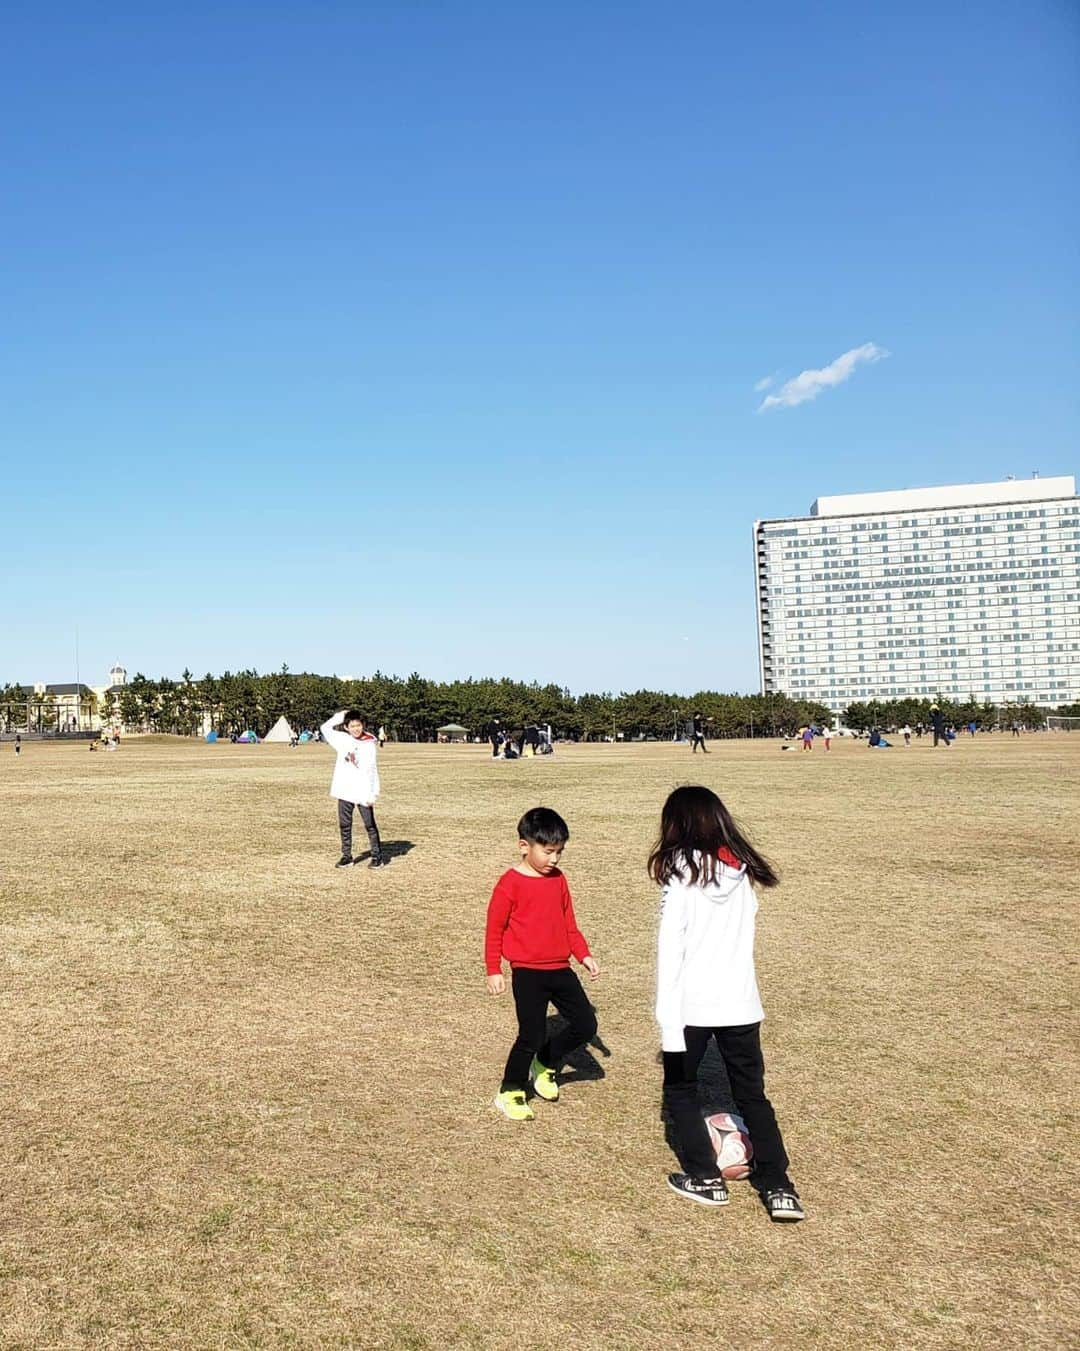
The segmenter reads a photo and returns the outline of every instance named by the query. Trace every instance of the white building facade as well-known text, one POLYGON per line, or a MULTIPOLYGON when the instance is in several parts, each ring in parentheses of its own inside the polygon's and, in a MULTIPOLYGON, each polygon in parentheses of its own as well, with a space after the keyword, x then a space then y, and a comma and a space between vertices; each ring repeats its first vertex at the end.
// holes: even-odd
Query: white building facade
POLYGON ((761 690, 817 700, 836 712, 857 701, 936 696, 998 704, 1024 702, 1052 707, 1080 700, 1080 506, 1073 476, 818 498, 807 517, 758 521, 754 527, 761 690))

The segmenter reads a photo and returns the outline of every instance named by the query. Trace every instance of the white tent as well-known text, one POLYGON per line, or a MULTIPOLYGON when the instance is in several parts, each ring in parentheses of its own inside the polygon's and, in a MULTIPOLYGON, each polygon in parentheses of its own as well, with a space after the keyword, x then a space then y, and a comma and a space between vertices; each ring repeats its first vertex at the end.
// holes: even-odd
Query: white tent
POLYGON ((269 742, 289 743, 294 735, 293 730, 286 718, 282 715, 262 740, 269 742))

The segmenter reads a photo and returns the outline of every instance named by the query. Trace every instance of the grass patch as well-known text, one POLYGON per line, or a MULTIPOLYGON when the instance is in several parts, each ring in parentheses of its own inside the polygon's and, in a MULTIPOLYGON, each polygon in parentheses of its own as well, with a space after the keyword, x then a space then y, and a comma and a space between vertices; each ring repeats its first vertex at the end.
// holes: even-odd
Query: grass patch
POLYGON ((1034 735, 874 753, 844 742, 809 756, 780 755, 775 743, 716 743, 708 761, 673 746, 568 747, 549 760, 494 765, 483 748, 390 746, 383 754, 382 834, 400 847, 390 870, 333 870, 337 843, 327 750, 128 739, 116 756, 30 742, 19 759, 0 750, 0 1055, 4 1076, 0 1345, 24 1347, 512 1347, 855 1346, 1064 1346, 1077 1338, 1075 880, 1080 864, 1074 817, 1080 737, 1034 735), (762 899, 758 949, 769 1082, 810 1219, 792 1231, 771 1225, 746 1186, 721 1213, 687 1206, 669 1193, 651 1005, 656 896, 642 869, 665 793, 691 779, 716 787, 782 870, 783 886, 762 899), (524 1129, 496 1117, 489 1106, 513 1032, 511 1003, 485 995, 481 951, 484 910, 495 876, 513 861, 516 818, 539 801, 557 807, 572 827, 565 864, 582 926, 599 958, 600 1078, 578 1077, 524 1129))

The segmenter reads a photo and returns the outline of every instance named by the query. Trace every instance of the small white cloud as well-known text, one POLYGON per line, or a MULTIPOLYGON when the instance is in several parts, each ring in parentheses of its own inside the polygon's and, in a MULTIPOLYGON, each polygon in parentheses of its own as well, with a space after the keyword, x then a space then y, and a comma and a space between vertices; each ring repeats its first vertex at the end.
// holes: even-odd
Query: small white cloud
POLYGON ((824 368, 806 370, 782 385, 776 394, 768 395, 759 406, 758 412, 774 407, 794 407, 802 403, 816 399, 823 390, 841 384, 850 378, 857 366, 863 363, 874 363, 889 356, 889 352, 873 343, 866 343, 839 356, 824 368))
POLYGON ((757 381, 753 387, 754 391, 760 393, 765 391, 775 382, 775 375, 769 375, 757 381))

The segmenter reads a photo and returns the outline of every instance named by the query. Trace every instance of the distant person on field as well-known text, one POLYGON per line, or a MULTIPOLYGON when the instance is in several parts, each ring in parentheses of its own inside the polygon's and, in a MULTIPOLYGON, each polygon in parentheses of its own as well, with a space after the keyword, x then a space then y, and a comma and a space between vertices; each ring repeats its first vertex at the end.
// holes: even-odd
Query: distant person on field
POLYGON ((811 725, 807 725, 802 729, 801 738, 803 751, 808 751, 812 752, 814 735, 814 730, 811 725))
POLYGON ((912 730, 910 726, 906 725, 900 729, 900 733, 904 738, 904 742, 905 746, 910 746, 911 742, 912 730))
POLYGON ((974 738, 976 734, 977 726, 976 722, 973 720, 969 722, 967 729, 971 737, 974 738))
POLYGON ((945 718, 943 712, 937 704, 932 704, 930 711, 930 717, 933 734, 933 744, 936 748, 942 740, 948 748, 949 742, 945 735, 945 718))
POLYGON ((337 756, 329 795, 338 801, 338 818, 341 842, 341 856, 335 866, 342 868, 359 861, 352 858, 352 829, 354 809, 358 811, 367 832, 370 848, 370 868, 386 867, 390 860, 383 856, 380 837, 374 813, 374 805, 379 795, 380 785, 376 759, 377 739, 366 731, 363 715, 356 710, 343 710, 326 721, 321 728, 323 739, 334 748, 337 756))
POLYGON ((648 860, 648 873, 662 888, 657 964, 656 1017, 660 1027, 663 1065, 663 1102, 672 1125, 679 1159, 686 1171, 668 1175, 668 1184, 678 1195, 707 1206, 722 1206, 730 1199, 699 1103, 697 1072, 710 1042, 715 1041, 724 1063, 737 1111, 743 1117, 755 1151, 751 1181, 773 1221, 800 1221, 806 1215, 787 1170, 789 1162, 773 1107, 765 1093, 760 1027, 763 1016, 754 967, 755 918, 759 906, 754 887, 770 888, 779 881, 772 867, 745 838, 716 793, 702 786, 684 786, 669 794, 662 811, 660 837, 648 860))
POLYGON ((831 750, 831 742, 833 734, 831 727, 827 724, 822 731, 822 735, 824 740, 824 748, 827 752, 831 750))
POLYGON ((700 712, 694 712, 692 719, 692 753, 696 753, 699 745, 703 753, 709 754, 706 746, 704 733, 706 720, 700 712))
POLYGON ((485 937, 485 957, 488 993, 498 996, 506 990, 501 959, 509 961, 518 1029, 493 1106, 512 1121, 526 1121, 535 1115, 526 1098, 530 1084, 537 1097, 552 1103, 560 1098, 557 1075, 567 1055, 594 1037, 597 1027, 594 1011, 570 963, 571 955, 596 979, 600 969, 578 927, 567 882, 558 865, 570 833, 564 819, 550 808, 538 807, 526 812, 518 824, 520 862, 497 880, 488 908, 485 937), (547 1034, 547 1010, 550 1002, 569 1024, 549 1040, 547 1034))
POLYGON ((15 739, 15 753, 17 757, 21 755, 22 744, 21 739, 21 734, 17 733, 15 739))

